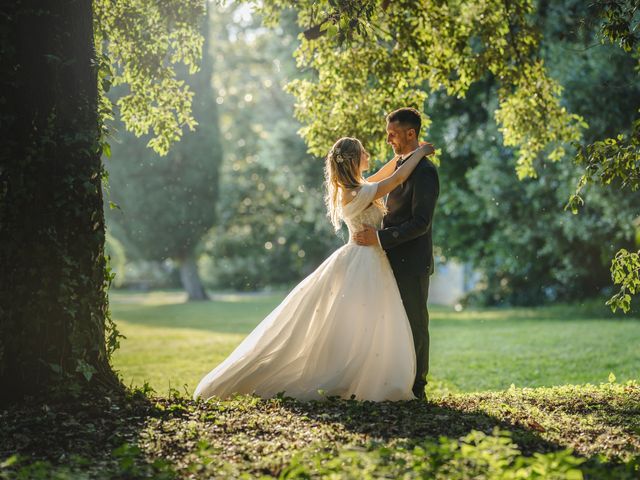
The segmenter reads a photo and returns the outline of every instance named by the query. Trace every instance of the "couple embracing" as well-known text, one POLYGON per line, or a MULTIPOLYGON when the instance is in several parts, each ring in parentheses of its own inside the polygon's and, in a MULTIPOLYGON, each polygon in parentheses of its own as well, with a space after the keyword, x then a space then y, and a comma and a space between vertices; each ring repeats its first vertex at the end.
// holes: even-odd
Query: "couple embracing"
POLYGON ((427 301, 429 278, 434 268, 432 248, 432 221, 439 190, 438 174, 433 163, 426 158, 435 151, 430 143, 419 144, 421 120, 418 110, 402 107, 387 116, 387 140, 396 155, 376 173, 365 178, 363 174, 369 168, 369 155, 358 139, 345 137, 338 140, 327 155, 325 168, 328 214, 336 230, 345 222, 349 230, 349 242, 337 250, 292 290, 284 300, 256 327, 224 361, 201 380, 194 393, 195 398, 227 397, 235 393, 255 394, 261 397, 271 397, 279 393, 302 400, 320 399, 327 396, 376 401, 424 399, 429 360, 429 341, 427 301))

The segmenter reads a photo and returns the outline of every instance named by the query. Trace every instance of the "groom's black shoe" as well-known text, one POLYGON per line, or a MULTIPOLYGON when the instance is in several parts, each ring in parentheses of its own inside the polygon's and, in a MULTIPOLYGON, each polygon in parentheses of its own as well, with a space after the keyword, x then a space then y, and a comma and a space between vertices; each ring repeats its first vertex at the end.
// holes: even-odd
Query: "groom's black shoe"
POLYGON ((426 395, 425 390, 426 384, 422 383, 423 384, 415 384, 412 389, 413 393, 418 400, 426 400, 426 395))

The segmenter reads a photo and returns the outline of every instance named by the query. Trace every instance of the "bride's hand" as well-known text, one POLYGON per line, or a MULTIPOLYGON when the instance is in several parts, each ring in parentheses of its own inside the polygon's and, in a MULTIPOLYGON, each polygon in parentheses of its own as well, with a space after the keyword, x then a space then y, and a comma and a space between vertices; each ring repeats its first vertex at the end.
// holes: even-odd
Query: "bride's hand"
POLYGON ((432 143, 426 142, 422 141, 424 142, 420 142, 420 146, 419 148, 423 151, 426 156, 431 155, 435 153, 435 149, 432 143))
MULTIPOLYGON (((377 182, 377 186, 374 199, 380 198, 390 192, 405 181, 425 156, 432 155, 436 151, 431 143, 425 142, 420 146, 404 161, 402 165, 397 168, 393 174, 381 181, 377 182)), ((358 242, 357 238, 353 240, 358 242)))

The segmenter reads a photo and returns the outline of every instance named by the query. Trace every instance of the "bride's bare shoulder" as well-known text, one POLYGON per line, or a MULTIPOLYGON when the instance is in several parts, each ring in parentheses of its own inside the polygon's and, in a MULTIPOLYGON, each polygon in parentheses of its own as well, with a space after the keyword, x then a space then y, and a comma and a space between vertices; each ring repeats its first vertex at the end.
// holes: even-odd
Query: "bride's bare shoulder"
POLYGON ((356 196, 362 187, 360 185, 359 187, 344 189, 342 190, 341 201, 343 207, 350 203, 356 196))

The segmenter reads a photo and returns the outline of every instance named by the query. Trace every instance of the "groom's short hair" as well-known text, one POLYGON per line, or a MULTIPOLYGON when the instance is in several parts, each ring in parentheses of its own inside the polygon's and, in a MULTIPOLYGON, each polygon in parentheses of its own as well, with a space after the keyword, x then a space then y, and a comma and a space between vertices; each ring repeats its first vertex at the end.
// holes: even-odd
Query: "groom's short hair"
POLYGON ((414 128, 417 138, 419 136, 421 127, 421 117, 419 112, 415 108, 407 107, 403 107, 392 112, 387 115, 386 120, 388 123, 397 122, 404 128, 414 128))

